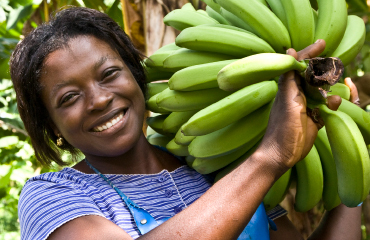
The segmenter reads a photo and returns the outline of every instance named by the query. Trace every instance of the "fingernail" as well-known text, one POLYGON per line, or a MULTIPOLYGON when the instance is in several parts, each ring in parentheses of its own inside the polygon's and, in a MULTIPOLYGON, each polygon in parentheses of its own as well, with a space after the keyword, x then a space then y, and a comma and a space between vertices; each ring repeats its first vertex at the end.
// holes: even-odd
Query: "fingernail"
POLYGON ((318 43, 322 41, 323 40, 320 39, 316 40, 315 44, 316 43, 318 43))

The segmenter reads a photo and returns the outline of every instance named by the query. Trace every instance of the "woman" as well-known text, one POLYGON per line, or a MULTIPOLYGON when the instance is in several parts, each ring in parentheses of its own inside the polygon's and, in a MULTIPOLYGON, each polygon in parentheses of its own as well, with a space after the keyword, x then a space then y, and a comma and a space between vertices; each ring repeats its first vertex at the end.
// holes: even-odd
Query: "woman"
MULTIPOLYGON (((71 152, 74 157, 80 150, 86 158, 71 168, 66 168, 57 173, 47 173, 30 179, 23 188, 19 203, 19 212, 22 239, 237 239, 252 217, 269 189, 279 177, 307 154, 311 148, 317 133, 317 126, 306 114, 305 98, 300 89, 298 77, 292 71, 282 76, 267 130, 263 140, 254 154, 232 172, 212 186, 208 176, 202 176, 186 166, 182 160, 148 143, 142 131, 145 108, 145 76, 141 63, 142 57, 116 23, 104 14, 94 10, 83 8, 71 8, 59 12, 54 20, 38 28, 24 39, 16 48, 11 59, 11 75, 17 94, 19 111, 31 139, 37 159, 42 163, 54 162, 63 165, 58 148, 71 152)), ((349 209, 342 205, 326 214, 320 226, 310 239, 360 239, 360 220, 361 210, 357 208, 349 209)), ((277 231, 270 231, 271 239, 303 239, 285 215, 275 220, 277 231)), ((320 54, 325 47, 325 41, 319 41, 298 53, 291 49, 287 52, 298 59, 314 57, 320 54)), ((328 101, 329 108, 337 109, 341 98, 331 97, 328 101)))

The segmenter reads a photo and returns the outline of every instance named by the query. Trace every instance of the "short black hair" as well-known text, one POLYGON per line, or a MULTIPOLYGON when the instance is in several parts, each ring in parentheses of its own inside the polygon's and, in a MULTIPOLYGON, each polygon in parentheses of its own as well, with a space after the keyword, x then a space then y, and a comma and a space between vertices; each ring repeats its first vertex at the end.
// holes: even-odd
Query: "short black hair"
MULTIPOLYGON (((137 50, 132 43, 129 38, 117 23, 107 15, 94 9, 79 7, 69 7, 58 12, 50 21, 39 26, 24 38, 16 47, 10 59, 10 72, 17 98, 18 110, 31 140, 37 160, 44 165, 50 165, 51 162, 55 162, 59 165, 63 166, 68 164, 61 159, 61 151, 55 144, 57 137, 55 135, 51 126, 52 122, 48 112, 41 98, 41 93, 40 78, 45 59, 50 53, 68 46, 69 41, 80 36, 92 36, 104 41, 117 51, 130 70, 140 87, 145 96, 146 88, 145 72, 142 63, 144 55, 137 50)), ((73 157, 78 156, 79 150, 74 147, 65 141, 61 149, 65 150, 71 153, 73 157)))

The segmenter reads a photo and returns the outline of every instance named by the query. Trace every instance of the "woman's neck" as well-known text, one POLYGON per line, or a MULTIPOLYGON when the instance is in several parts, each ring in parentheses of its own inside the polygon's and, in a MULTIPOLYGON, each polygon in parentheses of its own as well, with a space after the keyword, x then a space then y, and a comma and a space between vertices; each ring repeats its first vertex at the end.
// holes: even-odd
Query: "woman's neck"
MULTIPOLYGON (((86 155, 86 159, 99 171, 104 174, 150 174, 157 173, 165 169, 172 171, 181 166, 181 162, 174 156, 155 147, 148 143, 144 135, 143 134, 135 145, 135 146, 120 156, 114 157, 110 157, 92 156, 86 155)), ((84 173, 90 174, 95 172, 87 165, 85 161, 81 161, 73 167, 75 169, 84 173)))

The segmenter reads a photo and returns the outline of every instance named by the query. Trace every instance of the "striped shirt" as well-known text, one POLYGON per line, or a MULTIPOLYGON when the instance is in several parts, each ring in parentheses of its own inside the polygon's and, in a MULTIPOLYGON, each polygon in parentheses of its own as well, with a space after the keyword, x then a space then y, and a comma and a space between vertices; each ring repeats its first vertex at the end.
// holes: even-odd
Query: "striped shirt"
MULTIPOLYGON (((39 175, 28 180, 23 188, 20 196, 18 208, 22 240, 40 240, 45 239, 57 228, 69 221, 81 216, 90 215, 96 215, 104 217, 121 227, 134 239, 138 238, 140 234, 128 209, 116 191, 104 180, 98 174, 85 174, 74 169, 68 167, 58 172, 52 172, 39 175)), ((213 181, 209 176, 200 174, 188 166, 184 165, 171 172, 164 170, 156 174, 130 174, 124 175, 108 174, 104 175, 134 202, 149 212, 157 221, 175 215, 195 201, 211 187, 213 181)), ((287 213, 284 209, 279 206, 268 212, 269 218, 274 219, 287 213)))

